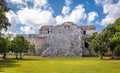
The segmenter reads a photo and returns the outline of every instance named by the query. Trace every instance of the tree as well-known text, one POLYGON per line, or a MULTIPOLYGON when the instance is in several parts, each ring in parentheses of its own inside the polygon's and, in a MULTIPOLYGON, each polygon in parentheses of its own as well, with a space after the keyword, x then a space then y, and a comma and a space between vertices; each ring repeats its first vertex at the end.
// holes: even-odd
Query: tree
POLYGON ((96 52, 98 52, 97 45, 96 41, 97 43, 96 39, 97 33, 93 33, 93 34, 88 40, 91 48, 96 52))
POLYGON ((3 55, 3 58, 7 57, 6 56, 6 52, 8 52, 8 42, 9 40, 8 39, 3 37, 1 33, 2 28, 3 29, 7 30, 7 27, 11 25, 8 21, 7 16, 6 18, 5 14, 9 9, 7 6, 7 4, 5 0, 0 0, 0 51, 3 55))
POLYGON ((111 59, 113 59, 119 57, 120 59, 120 47, 119 49, 120 45, 119 47, 120 43, 120 18, 119 18, 117 19, 116 20, 114 23, 110 24, 105 28, 98 34, 96 34, 91 37, 90 38, 90 45, 93 49, 94 47, 94 49, 97 53, 98 51, 101 53, 101 57, 103 52, 104 53, 107 51, 111 51, 111 59))
POLYGON ((3 57, 4 60, 6 57, 6 53, 9 52, 9 40, 6 36, 6 38, 2 36, 0 36, 0 52, 2 53, 3 57))
POLYGON ((110 47, 112 51, 113 55, 112 53, 112 57, 114 60, 115 56, 120 56, 119 54, 120 54, 119 50, 120 48, 119 49, 120 45, 119 47, 120 43, 120 38, 119 40, 120 36, 120 18, 116 19, 116 21, 112 24, 111 33, 112 33, 111 37, 108 38, 108 39, 110 42, 110 47))
POLYGON ((117 20, 116 18, 115 24, 117 33, 118 32, 120 32, 120 18, 119 18, 117 20))
POLYGON ((100 57, 102 60, 104 55, 107 51, 107 47, 105 41, 104 35, 102 34, 98 34, 97 37, 97 42, 95 42, 99 44, 97 44, 98 46, 98 52, 100 55, 100 57))
POLYGON ((19 50, 17 48, 17 44, 15 40, 15 39, 11 41, 10 44, 10 51, 15 52, 16 58, 17 60, 18 58, 18 54, 19 50))
MULTIPOLYGON (((103 34, 104 36, 106 45, 109 49, 107 50, 111 51, 112 58, 114 58, 114 43, 110 42, 109 38, 110 38, 114 35, 116 31, 115 24, 113 23, 114 24, 109 24, 105 29, 104 31, 101 31, 105 33, 103 34)), ((103 33, 101 33, 101 34, 102 34, 103 33)))
POLYGON ((120 32, 116 32, 115 35, 114 35, 110 38, 110 42, 111 42, 115 44, 114 46, 115 46, 114 52, 115 50, 116 56, 120 58, 120 32))
POLYGON ((8 21, 8 20, 5 15, 5 14, 9 9, 7 6, 6 0, 0 0, 0 31, 3 29, 7 30, 7 27, 11 25, 8 21))
POLYGON ((23 57, 22 55, 23 53, 27 53, 28 51, 29 50, 33 48, 33 45, 30 45, 30 42, 27 41, 24 37, 25 36, 18 35, 12 40, 11 45, 11 51, 15 52, 16 54, 16 59, 18 59, 18 52, 20 55, 20 59, 24 58, 23 57))
POLYGON ((94 32, 93 37, 92 35, 89 39, 90 47, 94 49, 94 51, 98 53, 101 59, 103 59, 103 56, 106 51, 107 51, 107 47, 106 47, 104 42, 103 39, 104 41, 103 35, 95 33, 94 32))

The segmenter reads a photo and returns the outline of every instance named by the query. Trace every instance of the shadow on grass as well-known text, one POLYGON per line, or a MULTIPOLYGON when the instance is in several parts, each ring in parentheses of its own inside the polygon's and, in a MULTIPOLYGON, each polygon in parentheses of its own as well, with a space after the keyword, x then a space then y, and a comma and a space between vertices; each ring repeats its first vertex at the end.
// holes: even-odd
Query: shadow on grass
POLYGON ((7 60, 20 61, 40 61, 42 59, 40 58, 41 59, 37 58, 21 58, 23 59, 17 58, 19 59, 13 58, 7 58, 7 60))
POLYGON ((14 67, 12 68, 16 67, 21 65, 17 64, 16 65, 17 61, 5 59, 6 60, 0 60, 0 69, 3 68, 11 68, 14 67))
POLYGON ((120 58, 113 58, 109 57, 105 57, 101 60, 120 60, 120 58))
MULTIPOLYGON (((42 59, 17 59, 17 61, 40 61, 42 59)), ((16 60, 16 59, 15 58, 15 60, 16 60)))

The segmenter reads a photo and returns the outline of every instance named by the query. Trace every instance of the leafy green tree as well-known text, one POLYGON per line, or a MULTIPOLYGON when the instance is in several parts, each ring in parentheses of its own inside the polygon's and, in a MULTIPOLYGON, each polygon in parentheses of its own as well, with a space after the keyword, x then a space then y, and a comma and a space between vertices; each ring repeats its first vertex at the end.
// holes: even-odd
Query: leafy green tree
POLYGON ((114 52, 115 50, 116 56, 120 58, 120 32, 116 32, 115 35, 113 35, 110 39, 111 42, 116 44, 114 45, 115 47, 114 52))
POLYGON ((6 0, 0 0, 0 31, 3 29, 7 29, 8 26, 10 26, 10 23, 9 23, 7 18, 6 18, 5 14, 9 9, 7 6, 6 0))
POLYGON ((97 45, 96 41, 97 43, 96 39, 97 33, 93 33, 93 34, 88 40, 91 48, 96 52, 98 52, 97 45))
POLYGON ((104 55, 107 51, 107 47, 105 43, 105 39, 103 34, 99 34, 97 37, 97 41, 98 45, 97 43, 98 47, 98 52, 100 56, 100 57, 102 60, 104 55))
POLYGON ((2 36, 0 38, 0 51, 3 55, 3 59, 7 58, 6 57, 6 53, 9 52, 9 42, 10 42, 8 38, 6 36, 6 38, 2 36))
POLYGON ((119 18, 117 20, 116 18, 115 24, 117 33, 118 32, 120 32, 120 18, 119 18))
POLYGON ((6 11, 7 13, 9 9, 7 6, 6 0, 0 0, 0 51, 3 55, 3 58, 7 57, 6 56, 6 52, 8 52, 8 41, 10 41, 6 38, 2 37, 1 32, 2 28, 3 29, 7 30, 7 27, 11 25, 8 21, 7 17, 5 15, 6 11))
POLYGON ((89 40, 91 48, 93 48, 95 52, 97 52, 99 55, 102 60, 103 58, 103 56, 106 51, 107 51, 107 47, 106 47, 104 42, 103 39, 104 41, 103 35, 95 33, 94 32, 93 36, 90 37, 89 40))
POLYGON ((16 56, 16 59, 18 59, 18 55, 19 51, 17 48, 17 44, 15 39, 11 41, 10 44, 10 51, 14 52, 16 56))
POLYGON ((89 38, 90 44, 90 45, 96 52, 100 52, 102 57, 102 53, 105 53, 107 51, 111 51, 111 57, 112 59, 116 58, 116 56, 120 58, 120 18, 116 19, 116 21, 114 23, 110 24, 105 28, 98 34, 92 34, 94 35, 89 38))
POLYGON ((30 42, 27 41, 24 37, 25 36, 18 35, 12 40, 11 45, 11 51, 15 52, 16 54, 16 59, 18 59, 18 54, 20 54, 20 59, 24 58, 23 57, 22 54, 25 53, 26 53, 31 49, 33 48, 33 45, 30 45, 30 42))
POLYGON ((111 38, 115 33, 116 31, 115 23, 112 24, 109 24, 105 29, 102 30, 101 32, 99 33, 98 37, 99 36, 99 39, 98 40, 101 41, 103 45, 105 45, 106 50, 104 50, 105 51, 107 50, 107 51, 111 51, 112 59, 114 57, 114 45, 115 43, 110 42, 109 38, 111 38), (104 44, 103 43, 104 43, 104 44))
POLYGON ((115 24, 113 23, 114 24, 110 24, 104 29, 106 30, 102 32, 104 32, 103 36, 104 35, 106 46, 108 46, 110 51, 111 51, 111 54, 113 58, 114 56, 114 43, 110 42, 109 38, 110 38, 114 35, 116 31, 115 24))
POLYGON ((107 51, 111 51, 111 56, 112 54, 111 58, 114 59, 116 55, 118 57, 119 56, 120 58, 120 47, 119 49, 120 45, 119 47, 120 43, 120 38, 119 40, 120 36, 120 18, 116 19, 116 21, 114 23, 110 24, 98 34, 94 35, 91 37, 90 38, 91 42, 90 40, 90 45, 93 49, 94 48, 95 51, 101 53, 101 56, 103 52, 104 53, 107 51))
POLYGON ((119 56, 120 52, 119 54, 119 45, 120 39, 119 41, 120 35, 119 37, 120 29, 120 18, 116 19, 116 21, 112 24, 111 25, 111 30, 110 28, 111 33, 110 37, 108 39, 110 42, 110 46, 109 44, 110 47, 111 52, 112 50, 112 58, 115 58, 115 54, 117 56, 119 56))

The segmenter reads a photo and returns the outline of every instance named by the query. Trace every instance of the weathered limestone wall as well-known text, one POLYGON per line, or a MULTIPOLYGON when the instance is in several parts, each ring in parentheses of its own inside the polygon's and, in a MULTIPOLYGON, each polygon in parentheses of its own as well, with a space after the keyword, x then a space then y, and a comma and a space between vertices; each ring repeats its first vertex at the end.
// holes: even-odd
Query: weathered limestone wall
POLYGON ((41 27, 40 32, 39 34, 30 34, 24 35, 31 43, 35 44, 35 49, 36 55, 40 55, 44 57, 59 57, 57 56, 62 57, 79 57, 86 56, 90 55, 94 53, 89 46, 89 43, 87 48, 85 45, 85 41, 87 44, 86 38, 90 37, 95 31, 96 33, 95 27, 91 25, 89 26, 79 26, 71 22, 66 22, 61 25, 58 25, 54 27, 55 26, 45 26, 41 27), (85 30, 85 35, 84 33, 85 30))
POLYGON ((81 26, 81 28, 84 32, 85 30, 85 33, 86 37, 85 38, 92 36, 94 32, 95 34, 96 30, 94 26, 92 25, 88 25, 86 26, 81 26))
POLYGON ((42 54, 42 56, 47 57, 54 57, 58 56, 67 57, 78 57, 82 56, 82 52, 81 54, 82 51, 81 44, 80 40, 81 42, 81 38, 78 37, 80 36, 72 35, 65 35, 61 34, 57 35, 52 34, 49 36, 48 37, 46 40, 46 49, 42 54))
POLYGON ((93 33, 97 31, 93 30, 86 30, 86 35, 87 33, 88 37, 92 36, 93 33))
POLYGON ((29 43, 35 44, 35 55, 41 55, 44 50, 45 44, 45 40, 47 36, 48 35, 44 35, 34 34, 26 34, 22 35, 28 40, 31 42, 29 43))
POLYGON ((81 29, 77 28, 77 27, 76 25, 66 24, 64 25, 63 25, 60 27, 55 28, 52 32, 53 33, 49 34, 46 40, 46 49, 42 54, 43 57, 55 57, 59 56, 66 57, 81 57, 82 55, 82 41, 81 43, 82 39, 81 40, 82 35, 79 33, 81 33, 81 29))
POLYGON ((40 30, 39 29, 40 32, 38 33, 43 34, 47 34, 51 33, 54 27, 55 26, 49 25, 45 25, 47 26, 42 26, 40 30))
POLYGON ((95 55, 95 51, 94 53, 93 49, 91 49, 87 40, 87 38, 88 38, 93 35, 93 33, 97 32, 96 31, 95 27, 92 25, 88 25, 86 26, 80 26, 81 30, 82 28, 83 34, 83 56, 86 56, 95 55), (88 46, 86 48, 85 44, 85 42, 88 46), (85 33, 84 34, 84 32, 85 32, 85 33))
POLYGON ((45 42, 45 38, 34 38, 35 42, 35 49, 36 47, 35 54, 37 55, 41 55, 44 50, 45 44, 44 46, 45 42))

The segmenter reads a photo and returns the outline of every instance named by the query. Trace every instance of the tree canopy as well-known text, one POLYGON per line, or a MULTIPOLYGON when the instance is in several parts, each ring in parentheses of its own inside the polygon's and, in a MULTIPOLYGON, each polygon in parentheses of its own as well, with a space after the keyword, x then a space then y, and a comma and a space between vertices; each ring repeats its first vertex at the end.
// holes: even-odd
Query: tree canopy
POLYGON ((9 9, 7 6, 6 0, 0 0, 0 31, 3 29, 7 30, 7 27, 11 25, 8 20, 6 16, 5 15, 6 11, 7 13, 9 9))
POLYGON ((29 41, 24 38, 25 37, 21 35, 17 35, 11 42, 11 51, 15 52, 16 54, 16 58, 18 58, 18 52, 20 54, 20 58, 22 58, 22 54, 25 53, 26 53, 30 50, 34 49, 34 46, 32 44, 31 45, 29 41))
POLYGON ((101 51, 102 53, 100 54, 105 53, 109 51, 111 51, 112 58, 114 58, 119 57, 120 59, 120 18, 116 19, 116 21, 114 23, 110 24, 98 34, 96 33, 97 34, 92 34, 94 35, 89 38, 90 45, 96 52, 101 51))

